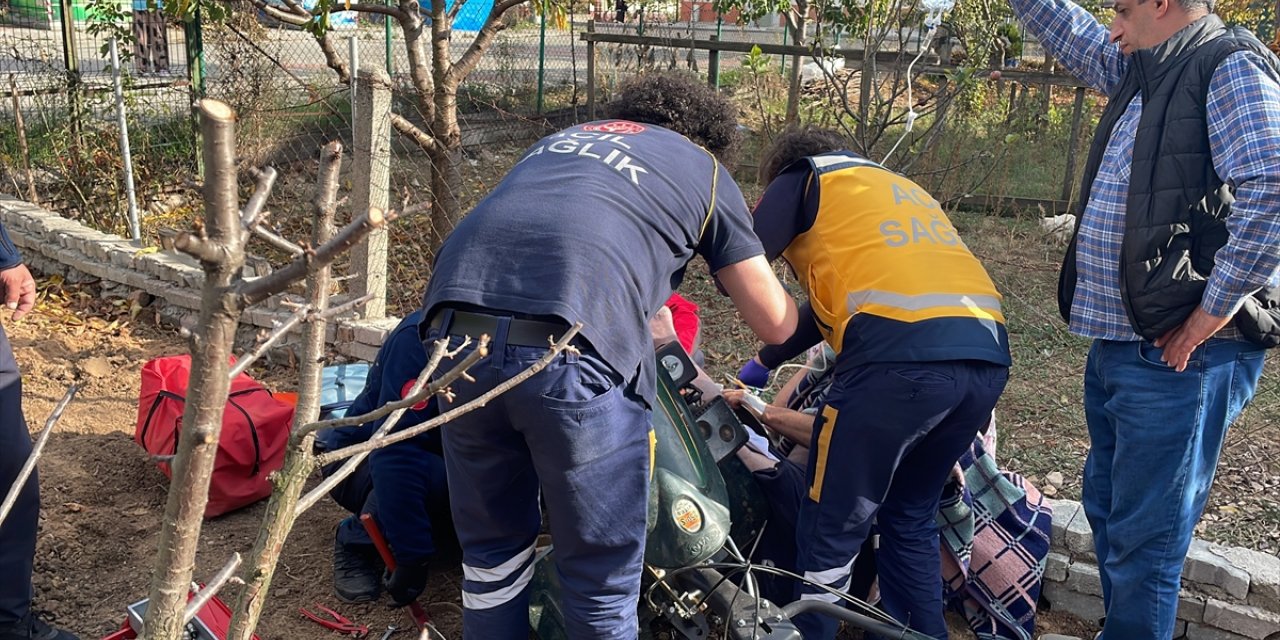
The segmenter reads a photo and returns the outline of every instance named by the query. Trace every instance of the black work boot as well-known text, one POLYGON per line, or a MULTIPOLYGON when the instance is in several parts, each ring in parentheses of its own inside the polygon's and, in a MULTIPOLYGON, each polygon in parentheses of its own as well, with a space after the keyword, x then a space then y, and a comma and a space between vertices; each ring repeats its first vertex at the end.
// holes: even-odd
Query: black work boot
POLYGON ((6 627, 0 627, 0 640, 81 640, 70 632, 53 627, 33 615, 28 615, 27 619, 6 627))
POLYGON ((355 603, 371 602, 377 600, 382 590, 381 576, 382 570, 380 563, 374 562, 377 550, 368 545, 344 545, 335 538, 333 563, 334 569, 334 588, 337 596, 342 602, 355 603))

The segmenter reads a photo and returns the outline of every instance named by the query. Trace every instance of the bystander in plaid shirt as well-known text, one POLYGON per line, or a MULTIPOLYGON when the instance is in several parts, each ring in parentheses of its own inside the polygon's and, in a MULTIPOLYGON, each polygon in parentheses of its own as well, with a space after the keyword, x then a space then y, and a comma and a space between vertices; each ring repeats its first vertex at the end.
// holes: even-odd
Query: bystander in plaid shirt
MULTIPOLYGON (((1210 148, 1215 170, 1234 191, 1235 199, 1227 223, 1230 239, 1219 252, 1200 306, 1216 317, 1234 315, 1247 296, 1264 286, 1280 284, 1280 79, 1252 52, 1235 52, 1226 58, 1211 77, 1207 101, 1207 120, 1210 148)), ((1128 319, 1120 294, 1120 254, 1125 225, 1125 212, 1136 131, 1142 108, 1142 95, 1137 94, 1114 126, 1083 214, 1077 242, 1078 279, 1069 322, 1072 332, 1089 338, 1128 341, 1139 340, 1128 319)), ((1075 77, 1108 96, 1119 86, 1129 61, 1109 39, 1109 30, 1084 9, 1067 0, 1011 0, 1017 12, 1035 33, 1046 34, 1041 45, 1075 77)), ((1217 337, 1236 337, 1240 334, 1229 324, 1217 337)))

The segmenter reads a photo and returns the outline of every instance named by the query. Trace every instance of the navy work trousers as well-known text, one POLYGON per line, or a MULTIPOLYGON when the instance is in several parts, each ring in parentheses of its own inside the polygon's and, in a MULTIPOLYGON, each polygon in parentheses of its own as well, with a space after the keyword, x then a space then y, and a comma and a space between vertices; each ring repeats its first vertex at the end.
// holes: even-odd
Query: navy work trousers
MULTIPOLYGON (((572 640, 634 639, 638 633, 637 611, 646 525, 650 446, 650 413, 644 402, 625 391, 621 377, 586 345, 579 351, 563 351, 546 368, 479 409, 458 417, 442 427, 453 519, 463 551, 464 638, 470 640, 527 639, 529 632, 529 586, 534 570, 535 543, 540 529, 539 491, 545 503, 554 546, 567 634, 572 640)), ((529 367, 547 352, 547 347, 507 345, 504 319, 495 333, 487 357, 468 370, 476 382, 453 382, 454 401, 440 405, 442 413, 468 402, 529 367)), ((430 343, 440 331, 433 329, 425 338, 430 343)))
MULTIPOLYGON (((28 616, 32 595, 31 579, 40 505, 37 476, 33 473, 24 487, 6 520, 0 526, 0 629, 14 624, 28 616)), ((13 484, 32 449, 32 444, 22 410, 22 381, 8 338, 0 326, 0 489, 6 493, 13 484)))
MULTIPOLYGON (((809 581, 841 590, 847 589, 855 557, 875 522, 881 538, 877 561, 882 603, 886 613, 920 633, 943 639, 948 637, 943 615, 937 516, 942 488, 957 459, 967 450, 980 428, 985 425, 1007 381, 1007 367, 976 361, 865 364, 838 373, 811 441, 808 490, 801 507, 797 528, 798 568, 809 581)), ((794 622, 807 640, 834 638, 837 621, 807 613, 794 622)), ((837 602, 836 596, 802 583, 797 589, 798 598, 837 602)))

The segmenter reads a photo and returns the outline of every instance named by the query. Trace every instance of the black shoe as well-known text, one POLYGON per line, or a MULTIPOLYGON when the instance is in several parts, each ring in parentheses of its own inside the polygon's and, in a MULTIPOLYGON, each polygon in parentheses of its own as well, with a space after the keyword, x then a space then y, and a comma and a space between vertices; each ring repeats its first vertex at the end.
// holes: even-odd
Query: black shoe
POLYGON ((32 614, 27 619, 16 624, 5 628, 0 628, 0 640, 80 640, 78 636, 51 626, 32 614))
POLYGON ((376 601, 382 592, 381 567, 370 561, 370 551, 376 554, 376 550, 363 548, 368 545, 349 546, 343 545, 335 539, 333 564, 334 568, 334 587, 337 598, 346 603, 360 603, 376 601))

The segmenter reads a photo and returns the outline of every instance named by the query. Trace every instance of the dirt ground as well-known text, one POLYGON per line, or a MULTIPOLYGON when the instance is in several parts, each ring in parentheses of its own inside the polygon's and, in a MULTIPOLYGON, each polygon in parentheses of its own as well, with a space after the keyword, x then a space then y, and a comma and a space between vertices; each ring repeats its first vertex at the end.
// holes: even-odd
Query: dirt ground
MULTIPOLYGON (((141 367, 149 358, 185 352, 185 345, 173 331, 148 325, 145 311, 131 324, 123 312, 114 318, 109 311, 120 306, 97 300, 89 288, 63 287, 40 282, 46 298, 37 311, 20 322, 4 321, 24 376, 25 413, 34 435, 68 386, 79 378, 85 385, 59 422, 41 460, 42 518, 35 565, 35 607, 87 640, 104 636, 121 625, 127 605, 146 596, 168 481, 133 440, 141 367), (50 300, 50 289, 59 290, 58 300, 50 300)), ((319 602, 369 626, 375 639, 390 625, 408 626, 407 617, 382 605, 341 605, 330 592, 333 529, 346 513, 326 500, 301 517, 289 538, 259 632, 262 639, 295 640, 340 636, 317 627, 299 616, 298 608, 319 602)), ((252 545, 263 509, 263 503, 205 522, 195 579, 206 580, 235 552, 246 552, 252 545)), ((432 579, 426 602, 437 603, 427 609, 450 638, 458 637, 460 616, 449 603, 458 603, 460 572, 455 567, 442 567, 432 579)))
MULTIPOLYGON (((128 301, 102 299, 92 287, 68 285, 49 279, 40 281, 42 300, 36 312, 19 323, 4 320, 24 375, 25 412, 33 433, 37 432, 68 385, 77 380, 85 384, 52 435, 40 465, 43 506, 35 569, 36 609, 88 640, 105 636, 120 625, 127 605, 146 596, 167 483, 164 477, 132 439, 136 419, 141 365, 150 358, 184 352, 184 342, 171 330, 154 326, 145 310, 132 318, 128 301)), ((381 604, 341 605, 331 593, 331 554, 334 525, 346 514, 326 500, 300 518, 287 543, 259 631, 262 640, 298 640, 341 636, 313 625, 298 614, 299 607, 317 603, 331 607, 368 626, 376 639, 389 625, 408 626, 404 615, 381 604)), ((262 510, 261 504, 205 522, 195 579, 207 579, 234 552, 250 548, 262 510)), ((456 564, 435 567, 424 603, 447 638, 460 638, 460 572, 456 564)), ((1048 612, 1042 616, 1041 631, 1085 635, 1091 627, 1067 616, 1048 612)), ((256 375, 278 389, 287 388, 288 371, 258 371, 256 375)), ((958 619, 954 619, 955 638, 971 638, 958 619)))

